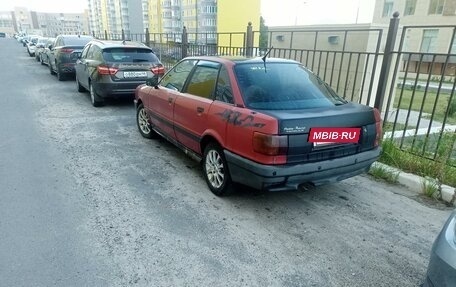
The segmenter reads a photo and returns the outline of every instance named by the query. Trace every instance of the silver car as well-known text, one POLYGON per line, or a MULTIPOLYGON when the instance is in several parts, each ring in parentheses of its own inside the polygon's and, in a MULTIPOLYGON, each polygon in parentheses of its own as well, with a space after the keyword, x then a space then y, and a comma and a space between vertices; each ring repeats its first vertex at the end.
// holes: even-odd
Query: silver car
POLYGON ((456 209, 446 222, 434 243, 432 249, 425 282, 422 287, 445 287, 456 286, 456 209))

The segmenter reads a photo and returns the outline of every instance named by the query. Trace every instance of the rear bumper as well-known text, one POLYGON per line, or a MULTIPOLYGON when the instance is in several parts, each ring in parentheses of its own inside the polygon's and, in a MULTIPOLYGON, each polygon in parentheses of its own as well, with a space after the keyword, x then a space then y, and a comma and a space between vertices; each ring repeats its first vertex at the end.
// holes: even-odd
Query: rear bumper
POLYGON ((67 63, 59 63, 59 67, 58 68, 60 71, 60 73, 71 74, 75 74, 75 63, 69 62, 65 62, 67 63))
POLYGON ((373 162, 377 160, 380 154, 381 148, 376 149, 354 155, 319 162, 288 165, 265 165, 254 162, 244 158, 225 150, 225 155, 232 180, 260 190, 278 191, 287 190, 296 190, 302 183, 311 183, 318 185, 330 183, 342 180, 368 171, 373 162))
POLYGON ((100 97, 106 98, 110 97, 121 98, 134 98, 135 89, 140 85, 145 83, 143 81, 141 82, 127 82, 119 83, 113 82, 103 83, 97 82, 99 83, 93 83, 95 90, 100 97))

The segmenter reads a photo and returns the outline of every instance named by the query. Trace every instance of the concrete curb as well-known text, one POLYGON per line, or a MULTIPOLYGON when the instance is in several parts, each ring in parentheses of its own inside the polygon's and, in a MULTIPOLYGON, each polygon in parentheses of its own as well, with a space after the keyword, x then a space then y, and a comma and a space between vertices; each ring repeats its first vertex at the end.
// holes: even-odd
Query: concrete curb
MULTIPOLYGON (((398 178, 398 182, 403 185, 407 187, 412 191, 418 193, 422 193, 424 179, 423 177, 408 173, 396 168, 383 164, 379 162, 376 162, 372 165, 375 167, 380 167, 395 173, 399 174, 398 178)), ((446 185, 442 185, 442 198, 445 202, 449 203, 453 200, 453 196, 455 196, 456 188, 446 185)), ((453 206, 456 206, 456 202, 453 202, 453 206)))

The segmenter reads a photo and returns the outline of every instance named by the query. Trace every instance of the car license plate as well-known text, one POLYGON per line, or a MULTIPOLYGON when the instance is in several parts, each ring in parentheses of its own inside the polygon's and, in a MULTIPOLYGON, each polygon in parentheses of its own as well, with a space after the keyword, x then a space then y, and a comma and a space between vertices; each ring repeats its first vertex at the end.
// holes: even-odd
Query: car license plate
POLYGON ((124 77, 127 78, 134 78, 147 77, 147 72, 143 71, 144 72, 124 72, 124 77))
POLYGON ((331 144, 344 143, 358 143, 359 141, 361 129, 359 128, 311 128, 308 141, 314 143, 314 146, 319 146, 331 144))

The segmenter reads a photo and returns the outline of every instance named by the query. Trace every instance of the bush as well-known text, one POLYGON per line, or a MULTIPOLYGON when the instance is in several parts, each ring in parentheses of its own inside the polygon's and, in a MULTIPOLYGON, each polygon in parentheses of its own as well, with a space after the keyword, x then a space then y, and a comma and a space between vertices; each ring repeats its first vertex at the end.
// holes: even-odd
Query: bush
POLYGON ((453 97, 452 101, 449 104, 448 114, 449 116, 453 116, 456 112, 456 97, 453 97))

